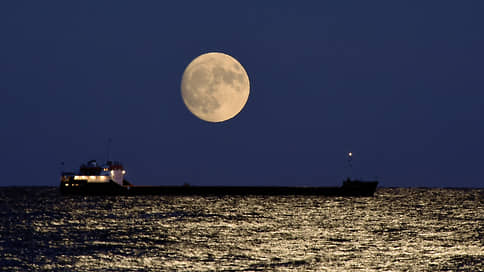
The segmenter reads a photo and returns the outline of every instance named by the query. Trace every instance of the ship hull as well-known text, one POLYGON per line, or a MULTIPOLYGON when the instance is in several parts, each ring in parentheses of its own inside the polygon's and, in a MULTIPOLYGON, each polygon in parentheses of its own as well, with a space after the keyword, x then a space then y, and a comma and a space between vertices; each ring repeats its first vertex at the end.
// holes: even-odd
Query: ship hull
POLYGON ((126 186, 122 186, 112 181, 101 183, 91 183, 83 180, 75 181, 70 180, 68 181, 62 181, 60 185, 60 190, 62 194, 67 194, 90 195, 121 195, 126 194, 126 186))
POLYGON ((180 196, 212 196, 235 195, 303 195, 326 196, 373 196, 377 186, 378 182, 352 182, 353 184, 344 184, 340 187, 302 187, 280 186, 135 186, 131 185, 127 186, 123 186, 113 182, 107 183, 87 183, 76 186, 61 184, 61 192, 65 194, 96 195, 157 195, 180 196))

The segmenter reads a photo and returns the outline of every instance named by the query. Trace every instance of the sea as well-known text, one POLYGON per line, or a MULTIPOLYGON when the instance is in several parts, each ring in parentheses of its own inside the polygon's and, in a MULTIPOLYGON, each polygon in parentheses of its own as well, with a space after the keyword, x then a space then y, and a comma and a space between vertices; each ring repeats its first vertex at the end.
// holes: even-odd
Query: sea
POLYGON ((388 188, 378 188, 374 197, 265 196, 180 197, 176 196, 63 196, 56 187, 0 187, 0 271, 484 271, 484 189, 388 188))

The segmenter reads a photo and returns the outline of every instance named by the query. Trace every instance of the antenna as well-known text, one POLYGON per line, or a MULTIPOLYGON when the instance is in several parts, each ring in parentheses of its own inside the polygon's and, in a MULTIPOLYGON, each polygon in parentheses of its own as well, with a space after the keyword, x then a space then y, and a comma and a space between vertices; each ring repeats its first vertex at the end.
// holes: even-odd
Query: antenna
POLYGON ((64 167, 65 165, 64 161, 60 162, 60 164, 59 169, 62 175, 64 175, 65 169, 64 167))
POLYGON ((109 162, 110 156, 110 146, 112 142, 112 138, 109 137, 107 140, 107 146, 106 159, 106 163, 109 162))

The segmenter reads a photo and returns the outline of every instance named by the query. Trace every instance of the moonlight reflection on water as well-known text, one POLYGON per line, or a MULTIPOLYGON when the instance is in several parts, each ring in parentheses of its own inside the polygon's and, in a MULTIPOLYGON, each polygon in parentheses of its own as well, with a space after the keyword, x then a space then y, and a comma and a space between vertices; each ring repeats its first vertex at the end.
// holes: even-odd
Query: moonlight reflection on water
POLYGON ((379 189, 373 198, 331 197, 256 197, 171 197, 155 196, 133 197, 60 196, 57 188, 0 188, 0 255, 3 269, 10 271, 39 270, 114 271, 205 270, 292 270, 319 271, 327 269, 333 271, 362 270, 368 271, 389 270, 463 270, 473 271, 484 270, 483 220, 483 190, 421 189, 379 189))

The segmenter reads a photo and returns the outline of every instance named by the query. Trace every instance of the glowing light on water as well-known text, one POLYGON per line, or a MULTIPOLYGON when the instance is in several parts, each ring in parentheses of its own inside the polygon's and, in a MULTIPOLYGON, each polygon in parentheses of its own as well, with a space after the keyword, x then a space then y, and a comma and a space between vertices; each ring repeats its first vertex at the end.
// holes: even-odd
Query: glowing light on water
POLYGON ((89 197, 67 197, 59 195, 58 188, 0 188, 0 194, 7 205, 3 206, 7 224, 0 224, 2 261, 2 268, 6 271, 45 270, 86 271, 160 271, 214 271, 218 270, 247 271, 484 271, 483 255, 484 247, 479 235, 482 228, 482 189, 458 190, 454 189, 378 188, 375 198, 271 196, 189 197, 166 198, 157 196, 144 198, 95 196, 89 197))

